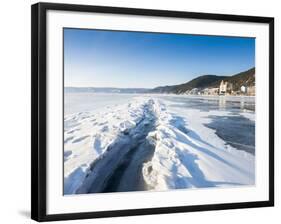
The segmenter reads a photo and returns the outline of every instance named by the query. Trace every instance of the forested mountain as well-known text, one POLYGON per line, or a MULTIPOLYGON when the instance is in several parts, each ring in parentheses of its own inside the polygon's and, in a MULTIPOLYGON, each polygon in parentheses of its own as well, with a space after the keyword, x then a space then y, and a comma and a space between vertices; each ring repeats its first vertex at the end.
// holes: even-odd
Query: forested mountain
POLYGON ((153 89, 152 88, 152 92, 157 93, 175 93, 177 94, 184 93, 191 90, 195 88, 201 89, 208 88, 212 88, 219 87, 220 83, 222 80, 230 82, 233 86, 233 90, 235 91, 239 90, 242 85, 249 86, 254 86, 255 84, 255 68, 252 68, 248 70, 231 76, 226 76, 206 75, 200 76, 186 83, 178 85, 164 86, 157 87, 153 89))

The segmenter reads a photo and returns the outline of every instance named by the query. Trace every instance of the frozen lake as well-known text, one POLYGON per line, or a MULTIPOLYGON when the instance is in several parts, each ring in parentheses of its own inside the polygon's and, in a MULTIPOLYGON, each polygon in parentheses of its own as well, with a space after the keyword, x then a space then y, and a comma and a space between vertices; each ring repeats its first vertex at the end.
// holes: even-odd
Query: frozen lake
POLYGON ((112 106, 126 103, 130 101, 135 95, 136 94, 108 94, 86 93, 65 93, 64 100, 64 114, 66 115, 70 114, 75 113, 90 111, 99 111, 109 106, 112 106))
MULTIPOLYGON (((227 116, 229 115, 222 116, 211 115, 207 116, 212 119, 212 122, 206 125, 216 131, 217 135, 236 148, 247 151, 253 154, 255 153, 255 124, 254 120, 255 110, 255 97, 221 96, 190 96, 164 95, 155 95, 157 94, 151 96, 158 99, 159 99, 166 103, 170 107, 180 109, 184 112, 185 110, 196 109, 207 112, 212 111, 224 111, 236 116, 227 116)), ((65 115, 82 112, 91 111, 97 112, 102 110, 107 107, 128 103, 132 99, 137 96, 142 96, 138 94, 111 94, 79 93, 65 93, 65 115)))
MULTIPOLYGON (((234 112, 255 111, 255 97, 251 97, 227 96, 199 96, 165 95, 160 95, 156 94, 150 95, 144 95, 145 96, 150 96, 171 102, 174 102, 176 106, 182 105, 182 107, 186 107, 203 110, 230 110, 234 112)), ((108 106, 116 105, 129 102, 133 98, 137 96, 143 96, 140 94, 119 94, 85 93, 65 93, 64 102, 64 111, 66 115, 83 111, 94 111, 99 110, 108 106)))
POLYGON ((65 194, 109 192, 121 192, 141 190, 158 190, 205 187, 221 187, 243 185, 251 185, 255 183, 254 165, 255 161, 255 97, 217 96, 196 96, 127 94, 65 93, 64 121, 65 125, 64 148, 65 172, 64 176, 65 194))
POLYGON ((240 150, 244 150, 250 153, 255 154, 255 97, 222 96, 212 97, 189 96, 184 97, 178 96, 159 96, 159 98, 169 102, 169 106, 174 108, 181 109, 183 113, 185 110, 196 109, 200 111, 207 112, 211 112, 206 114, 212 121, 205 125, 215 130, 217 135, 224 140, 229 144, 240 150), (212 113, 215 111, 222 112, 217 115, 212 113))

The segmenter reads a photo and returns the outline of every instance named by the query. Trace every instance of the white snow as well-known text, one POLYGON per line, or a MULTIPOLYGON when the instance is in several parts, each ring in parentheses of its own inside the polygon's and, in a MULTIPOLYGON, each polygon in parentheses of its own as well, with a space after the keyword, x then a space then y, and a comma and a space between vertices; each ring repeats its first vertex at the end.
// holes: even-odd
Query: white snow
POLYGON ((90 93, 92 92, 86 93, 70 93, 66 92, 65 94, 64 101, 64 111, 65 115, 82 112, 97 112, 102 111, 107 107, 116 106, 127 103, 128 102, 138 94, 123 94, 120 98, 120 94, 106 93, 90 93))
POLYGON ((254 122, 255 122, 255 114, 256 113, 252 112, 247 111, 249 112, 241 112, 240 114, 246 118, 254 122))
POLYGON ((106 152, 107 149, 113 142, 118 141, 119 135, 135 127, 137 123, 141 120, 144 114, 143 110, 146 100, 142 98, 135 98, 132 103, 124 104, 117 106, 107 107, 99 112, 81 112, 65 116, 64 123, 64 182, 64 193, 67 194, 75 193, 83 181, 89 171, 90 165, 102 155, 106 152))
POLYGON ((143 172, 145 180, 151 189, 160 190, 183 188, 211 187, 215 186, 220 187, 226 186, 251 185, 255 183, 255 163, 254 156, 243 151, 237 150, 228 145, 216 135, 214 130, 208 128, 203 125, 211 121, 207 115, 225 115, 229 112, 221 111, 215 111, 203 112, 198 110, 190 109, 186 110, 171 108, 165 110, 163 104, 161 111, 158 115, 159 117, 159 124, 154 132, 150 133, 151 140, 155 142, 156 146, 154 155, 152 159, 144 165, 143 172))
MULTIPOLYGON (((255 183, 255 157, 247 152, 237 150, 228 145, 216 135, 214 130, 207 128, 204 124, 211 122, 209 115, 223 115, 232 116, 228 111, 201 111, 190 108, 182 109, 170 106, 168 102, 157 96, 135 96, 127 99, 130 102, 101 107, 99 111, 93 111, 81 112, 65 115, 64 122, 64 194, 70 194, 79 193, 87 181, 94 180, 89 178, 90 174, 101 172, 105 169, 109 170, 106 175, 110 174, 110 170, 115 168, 130 148, 125 145, 131 144, 128 132, 133 136, 141 132, 139 123, 151 122, 146 113, 153 113, 153 117, 156 117, 155 128, 149 132, 146 138, 156 147, 151 159, 143 164, 142 173, 147 190, 162 190, 184 188, 213 187, 219 187, 245 185, 251 185, 255 183), (98 161, 103 161, 92 170, 92 165, 98 161), (149 112, 145 110, 149 106, 149 112), (117 147, 109 147, 113 145, 117 147)), ((246 112, 240 115, 253 118, 246 112)), ((94 178, 101 181, 106 178, 97 178, 97 173, 94 178)))

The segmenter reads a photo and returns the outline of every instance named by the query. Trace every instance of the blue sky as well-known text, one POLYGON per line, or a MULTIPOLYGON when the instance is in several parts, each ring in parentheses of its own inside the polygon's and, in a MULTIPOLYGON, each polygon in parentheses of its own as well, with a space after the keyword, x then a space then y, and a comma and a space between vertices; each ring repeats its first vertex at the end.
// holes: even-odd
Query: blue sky
POLYGON ((136 32, 108 31, 98 30, 74 29, 64 29, 64 72, 65 86, 90 87, 104 87, 137 88, 143 87, 148 88, 152 88, 158 86, 179 84, 187 82, 194 78, 204 74, 227 75, 231 75, 248 69, 255 66, 255 38, 250 38, 232 37, 210 36, 179 34, 167 34, 136 32))

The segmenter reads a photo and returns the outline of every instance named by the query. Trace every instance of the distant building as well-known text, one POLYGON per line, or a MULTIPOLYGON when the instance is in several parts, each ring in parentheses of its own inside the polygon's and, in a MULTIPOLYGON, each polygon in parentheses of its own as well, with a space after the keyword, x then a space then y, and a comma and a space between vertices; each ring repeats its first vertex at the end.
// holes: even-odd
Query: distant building
POLYGON ((220 84, 219 91, 219 95, 223 95, 230 94, 232 93, 233 85, 230 83, 226 81, 224 81, 222 80, 220 84))
POLYGON ((209 91, 209 95, 218 95, 219 93, 219 88, 210 88, 209 91))
POLYGON ((203 94, 206 95, 218 95, 219 93, 219 88, 206 88, 203 90, 203 94))
POLYGON ((204 89, 202 89, 201 94, 204 95, 208 95, 208 90, 210 89, 206 88, 204 89))
POLYGON ((240 89, 241 89, 241 92, 245 94, 246 92, 247 94, 247 87, 243 85, 242 85, 240 89))
POLYGON ((250 86, 242 85, 240 89, 242 94, 249 95, 250 96, 254 96, 255 94, 255 86, 250 86))
POLYGON ((189 94, 194 95, 198 95, 199 93, 199 89, 197 88, 192 88, 194 89, 190 90, 189 94))
POLYGON ((255 86, 249 86, 247 89, 247 95, 254 96, 255 96, 255 86))

